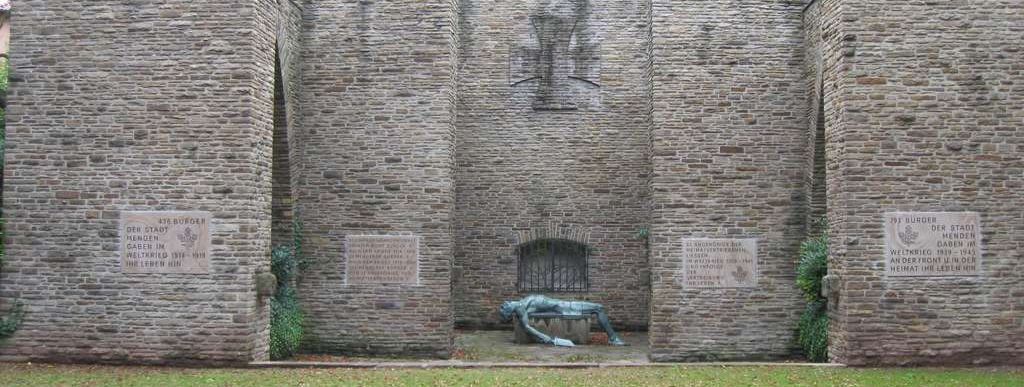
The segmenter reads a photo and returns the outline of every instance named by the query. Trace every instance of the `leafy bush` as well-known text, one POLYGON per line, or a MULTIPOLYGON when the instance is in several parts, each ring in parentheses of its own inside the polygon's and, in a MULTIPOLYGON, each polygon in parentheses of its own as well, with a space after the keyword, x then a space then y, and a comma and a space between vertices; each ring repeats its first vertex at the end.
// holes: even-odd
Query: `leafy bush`
MULTIPOLYGON (((7 316, 0 318, 0 341, 9 337, 21 326, 24 315, 24 310, 22 302, 15 302, 15 303, 7 316)), ((0 271, 3 268, 5 252, 3 240, 4 236, 3 231, 3 219, 0 219, 0 271)))
POLYGON ((827 232, 821 235, 810 239, 806 241, 801 245, 800 254, 800 260, 797 272, 797 283, 800 289, 803 291, 808 302, 814 302, 822 299, 821 292, 822 279, 827 275, 828 239, 827 232))
POLYGON ((823 362, 828 361, 828 329, 829 319, 827 313, 827 299, 821 295, 822 281, 827 274, 828 246, 828 236, 827 231, 820 235, 809 239, 801 245, 800 254, 800 260, 797 270, 797 285, 803 292, 808 304, 801 317, 798 327, 798 343, 803 349, 809 360, 816 362, 823 362))
POLYGON ((291 285, 298 267, 294 252, 290 246, 278 246, 272 250, 271 263, 271 271, 277 277, 278 289, 291 285))
POLYGON ((0 340, 8 338, 20 327, 25 313, 23 305, 21 302, 16 302, 7 316, 0 319, 0 340))
POLYGON ((270 342, 270 357, 274 360, 287 359, 294 355, 298 349, 303 332, 302 328, 304 317, 297 299, 296 293, 292 285, 296 273, 298 269, 298 261, 293 249, 288 246, 279 246, 272 251, 271 270, 277 278, 277 290, 271 301, 270 342))
POLYGON ((271 300, 270 346, 270 357, 274 360, 278 360, 290 358, 295 354, 299 347, 303 332, 302 328, 304 317, 296 297, 295 291, 290 286, 279 290, 271 300))
POLYGON ((829 319, 827 313, 827 307, 824 301, 810 302, 801 317, 798 327, 799 334, 798 343, 803 349, 808 359, 814 362, 828 362, 828 333, 829 319))

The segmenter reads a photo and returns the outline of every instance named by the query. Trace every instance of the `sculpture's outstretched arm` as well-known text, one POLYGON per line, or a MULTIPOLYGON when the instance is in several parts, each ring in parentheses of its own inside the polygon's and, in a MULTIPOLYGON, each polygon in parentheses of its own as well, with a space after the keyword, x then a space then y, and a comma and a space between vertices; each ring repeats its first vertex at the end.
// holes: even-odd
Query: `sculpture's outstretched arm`
POLYGON ((539 342, 546 344, 552 344, 552 338, 541 332, 529 324, 529 317, 528 312, 524 311, 517 311, 518 321, 522 328, 526 330, 529 334, 536 338, 539 342))

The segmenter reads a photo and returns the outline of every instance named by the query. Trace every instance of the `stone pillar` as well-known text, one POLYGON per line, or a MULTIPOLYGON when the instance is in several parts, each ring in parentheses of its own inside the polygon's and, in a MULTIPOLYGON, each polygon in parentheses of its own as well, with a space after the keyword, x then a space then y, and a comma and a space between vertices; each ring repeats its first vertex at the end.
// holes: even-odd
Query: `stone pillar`
POLYGON ((758 1, 653 1, 653 83, 651 264, 653 292, 650 333, 653 361, 775 359, 790 356, 794 351, 794 332, 803 302, 794 284, 798 247, 804 235, 806 155, 804 105, 801 16, 803 5, 798 2, 758 1), (699 269, 707 258, 717 269, 699 269), (756 249, 755 261, 747 261, 756 249))
POLYGON ((823 0, 821 5, 825 55, 825 89, 827 106, 829 214, 832 223, 831 244, 833 260, 830 273, 838 277, 838 297, 834 302, 831 351, 834 361, 854 365, 908 365, 1021 364, 1024 359, 1024 274, 1021 269, 1022 212, 1023 201, 1021 173, 1024 168, 1024 99, 1019 42, 1024 38, 1024 4, 1014 0, 990 1, 980 4, 957 2, 895 2, 880 0, 823 0), (955 264, 951 259, 963 257, 960 245, 953 254, 942 253, 946 241, 972 243, 979 236, 982 254, 978 268, 955 264), (928 213, 976 213, 981 223, 965 231, 950 227, 974 221, 949 221, 973 216, 928 213), (939 262, 930 268, 891 258, 912 255, 939 262), (903 213, 901 227, 889 229, 890 213, 903 213))
MULTIPOLYGON (((4 193, 7 246, 6 264, 0 277, 0 311, 19 299, 27 306, 24 324, 14 337, 0 345, 0 359, 20 360, 214 365, 244 363, 265 358, 265 329, 268 305, 256 296, 255 277, 269 266, 271 104, 273 73, 271 27, 265 23, 271 7, 268 2, 235 1, 186 3, 158 1, 29 1, 18 2, 19 29, 12 39, 13 55, 4 193), (161 219, 178 214, 200 223, 162 240, 122 224, 134 211, 161 211, 161 219), (129 262, 137 251, 178 251, 187 248, 203 260, 183 267, 135 267, 129 262)), ((158 255, 141 257, 142 261, 168 264, 170 257, 158 255)))
POLYGON ((457 3, 435 0, 410 2, 314 2, 307 6, 304 21, 313 27, 304 32, 302 83, 303 115, 299 183, 294 187, 300 219, 304 226, 303 250, 310 266, 299 277, 299 292, 308 322, 306 349, 321 352, 412 355, 448 357, 452 339, 451 270, 453 253, 452 214, 454 207, 455 84, 457 3), (391 242, 379 238, 391 236, 391 242))

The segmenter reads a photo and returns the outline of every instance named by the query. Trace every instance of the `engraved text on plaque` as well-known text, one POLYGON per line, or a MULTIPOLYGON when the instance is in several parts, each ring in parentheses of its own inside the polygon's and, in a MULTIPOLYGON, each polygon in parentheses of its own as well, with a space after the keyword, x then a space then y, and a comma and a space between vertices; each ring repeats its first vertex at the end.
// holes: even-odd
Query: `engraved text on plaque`
POLYGON ((683 239, 682 244, 683 263, 682 268, 682 284, 684 288, 749 288, 757 286, 758 273, 757 258, 757 239, 683 239))
POLYGON ((210 228, 211 214, 207 212, 127 212, 122 212, 120 228, 121 246, 121 265, 123 273, 132 274, 158 273, 163 274, 203 274, 209 272, 211 243, 210 228))
POLYGON ((418 253, 419 237, 413 236, 377 236, 349 235, 347 239, 346 284, 352 285, 375 284, 409 284, 414 285, 418 283, 418 253))
POLYGON ((980 216, 976 213, 895 212, 885 214, 885 244, 886 272, 888 276, 897 277, 930 276, 973 276, 979 274, 981 259, 981 243, 980 216))

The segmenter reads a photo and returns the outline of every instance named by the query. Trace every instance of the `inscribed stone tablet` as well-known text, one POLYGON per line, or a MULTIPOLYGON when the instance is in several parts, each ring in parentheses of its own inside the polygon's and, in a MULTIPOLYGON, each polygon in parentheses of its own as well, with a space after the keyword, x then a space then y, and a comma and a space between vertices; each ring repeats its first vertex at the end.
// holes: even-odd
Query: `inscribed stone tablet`
POLYGON ((418 284, 418 268, 419 237, 413 236, 375 236, 349 235, 347 239, 347 245, 346 284, 353 285, 372 284, 418 284))
POLYGON ((928 276, 973 276, 979 274, 981 259, 981 243, 980 216, 976 213, 906 213, 885 213, 886 272, 888 276, 899 277, 928 276))
POLYGON ((127 212, 121 214, 121 264, 123 273, 132 274, 158 273, 163 274, 201 274, 208 273, 211 244, 210 228, 211 214, 207 212, 127 212))
POLYGON ((682 239, 683 251, 682 284, 684 288, 749 288, 756 287, 758 278, 757 253, 757 239, 682 239))

